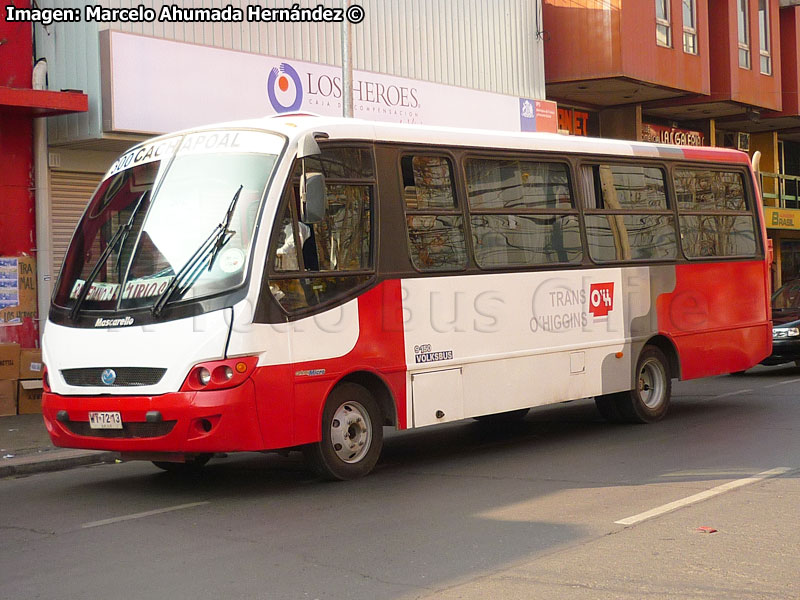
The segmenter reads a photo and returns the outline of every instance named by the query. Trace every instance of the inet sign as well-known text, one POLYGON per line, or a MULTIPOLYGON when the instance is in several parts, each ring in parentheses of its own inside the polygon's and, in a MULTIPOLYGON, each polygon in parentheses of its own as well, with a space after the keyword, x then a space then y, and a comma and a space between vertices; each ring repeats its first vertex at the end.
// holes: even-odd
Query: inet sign
POLYGON ((595 318, 607 316, 613 308, 613 294, 614 282, 598 283, 590 285, 589 300, 589 311, 595 318))

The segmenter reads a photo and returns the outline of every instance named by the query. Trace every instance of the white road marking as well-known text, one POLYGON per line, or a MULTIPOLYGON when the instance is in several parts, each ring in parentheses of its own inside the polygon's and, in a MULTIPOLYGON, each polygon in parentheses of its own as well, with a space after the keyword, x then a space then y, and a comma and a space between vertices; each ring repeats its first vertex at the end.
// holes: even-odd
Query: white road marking
POLYGON ((121 516, 96 521, 83 524, 81 528, 92 528, 120 522, 142 518, 164 513, 191 508, 211 503, 207 501, 198 502, 174 506, 121 516))
POLYGON ((730 392, 717 395, 710 398, 712 399, 716 399, 731 396, 747 393, 753 391, 753 389, 748 388, 746 389, 742 389, 730 392))
POLYGON ((782 467, 769 470, 744 479, 735 480, 708 490, 688 497, 627 518, 615 521, 616 524, 625 525, 632 525, 646 520, 710 498, 724 493, 731 490, 755 483, 784 474, 793 469, 782 467))
POLYGON ((796 379, 791 379, 768 385, 765 385, 764 388, 771 388, 787 384, 800 382, 800 378, 794 378, 796 379))

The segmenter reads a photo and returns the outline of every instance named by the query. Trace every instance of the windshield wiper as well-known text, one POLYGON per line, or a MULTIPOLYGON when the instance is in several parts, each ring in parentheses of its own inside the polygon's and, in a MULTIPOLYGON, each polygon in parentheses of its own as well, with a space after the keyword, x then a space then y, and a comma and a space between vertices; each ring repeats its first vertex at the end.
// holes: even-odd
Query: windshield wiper
POLYGON ((120 248, 120 250, 115 263, 114 269, 118 270, 119 268, 125 243, 131 231, 137 215, 145 197, 149 194, 150 190, 148 190, 141 195, 125 226, 125 228, 118 243, 120 248))
POLYGON ((215 260, 219 252, 222 248, 236 232, 229 229, 233 214, 240 195, 243 188, 243 183, 237 190, 232 199, 228 209, 223 223, 220 224, 222 231, 217 235, 208 268, 209 272, 212 268, 215 260))
POLYGON ((204 262, 208 259, 208 270, 210 271, 219 252, 227 243, 236 232, 229 229, 230 223, 244 185, 240 185, 232 199, 223 221, 217 225, 209 236, 178 271, 168 285, 155 301, 151 310, 153 316, 159 316, 165 307, 177 292, 177 298, 182 298, 200 276, 205 266, 204 262))
MULTIPOLYGON (((70 317, 73 321, 77 318, 81 307, 87 296, 94 281, 98 275, 101 269, 117 245, 125 241, 134 223, 135 218, 142 204, 145 197, 149 193, 149 189, 141 195, 127 222, 120 225, 106 247, 101 254, 89 274, 71 310, 70 317)), ((117 262, 117 267, 119 263, 119 256, 117 262)))

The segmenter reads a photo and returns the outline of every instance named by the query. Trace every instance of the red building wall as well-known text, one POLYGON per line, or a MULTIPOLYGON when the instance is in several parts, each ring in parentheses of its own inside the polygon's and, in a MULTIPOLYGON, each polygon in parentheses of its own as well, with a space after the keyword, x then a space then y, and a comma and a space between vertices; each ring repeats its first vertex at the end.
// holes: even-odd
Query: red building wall
POLYGON ((667 48, 656 45, 655 22, 655 3, 650 0, 623 4, 622 0, 543 0, 543 19, 548 36, 545 46, 545 70, 548 83, 620 77, 709 96, 711 101, 731 101, 775 111, 782 109, 780 19, 781 11, 795 13, 797 7, 780 11, 778 0, 769 0, 771 49, 773 74, 767 75, 760 74, 759 61, 760 36, 758 24, 758 0, 749 0, 751 70, 738 67, 738 45, 737 0, 696 0, 698 47, 698 55, 683 53, 683 21, 681 0, 670 0, 672 48, 667 48))
POLYGON ((622 68, 620 46, 620 23, 621 13, 619 0, 577 3, 566 0, 545 0, 543 4, 543 21, 547 36, 544 45, 545 71, 548 82, 580 80, 613 76, 620 74, 622 68))
POLYGON ((650 1, 645 4, 646 10, 640 6, 635 10, 627 10, 622 12, 622 62, 625 75, 638 80, 655 83, 659 85, 701 94, 708 94, 710 90, 710 74, 708 20, 708 0, 696 0, 696 27, 698 54, 690 54, 683 51, 683 21, 681 0, 670 0, 671 28, 671 48, 660 46, 656 43, 655 16, 655 2, 650 1))
POLYGON ((710 45, 711 63, 711 94, 713 100, 729 100, 770 110, 781 110, 781 68, 778 0, 769 0, 771 49, 773 72, 771 76, 760 74, 759 55, 760 40, 758 24, 758 0, 749 0, 750 18, 750 39, 751 69, 739 68, 738 57, 738 39, 737 0, 710 0, 710 9, 714 16, 709 25, 710 38, 715 42, 710 45))
POLYGON ((782 106, 782 112, 787 115, 800 115, 800 96, 798 98, 800 78, 800 6, 794 6, 781 9, 780 13, 781 51, 782 106))
POLYGON ((596 0, 577 3, 572 0, 543 0, 543 20, 548 36, 545 46, 545 70, 548 83, 615 77, 623 77, 694 93, 707 94, 710 89, 708 18, 708 0, 697 0, 697 15, 698 55, 683 53, 681 0, 671 0, 672 48, 667 48, 656 45, 655 2, 626 3, 624 11, 622 0, 596 0))
MULTIPOLYGON (((0 256, 35 255, 35 221, 33 188, 32 117, 23 111, 18 111, 11 107, 0 106, 0 256)), ((0 14, 0 38, 6 43, 0 44, 0 87, 31 89, 32 72, 32 27, 30 23, 6 22, 4 9, 0 14)), ((22 325, 10 326, 0 325, 0 342, 17 342, 26 347, 38 347, 38 325, 34 319, 24 319, 22 325)), ((29 0, 14 0, 14 4, 20 8, 30 8, 29 0)))

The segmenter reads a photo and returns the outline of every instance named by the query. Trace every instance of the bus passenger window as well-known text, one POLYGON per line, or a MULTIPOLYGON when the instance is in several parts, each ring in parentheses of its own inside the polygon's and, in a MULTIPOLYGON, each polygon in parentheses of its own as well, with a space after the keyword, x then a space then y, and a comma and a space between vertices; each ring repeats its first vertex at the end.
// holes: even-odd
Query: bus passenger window
POLYGON ((585 218, 588 245, 591 258, 598 262, 664 260, 674 259, 677 255, 677 241, 674 216, 668 204, 665 173, 662 168, 633 164, 604 165, 583 166, 581 173, 587 208, 585 218))
POLYGON ((564 164, 504 158, 500 159, 468 159, 465 164, 473 248, 477 265, 482 268, 520 267, 559 263, 581 263, 583 255, 578 215, 573 206, 569 182, 568 167, 564 164))
POLYGON ((406 210, 406 220, 410 257, 415 268, 421 271, 447 271, 465 269, 467 261, 463 218, 456 201, 452 164, 447 157, 415 155, 402 157, 401 162, 403 185, 403 194, 406 210))

